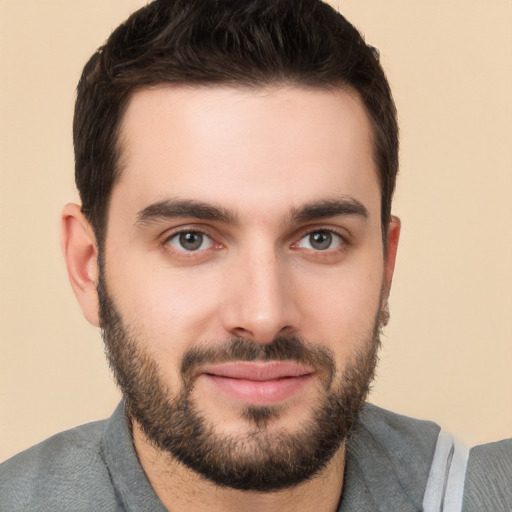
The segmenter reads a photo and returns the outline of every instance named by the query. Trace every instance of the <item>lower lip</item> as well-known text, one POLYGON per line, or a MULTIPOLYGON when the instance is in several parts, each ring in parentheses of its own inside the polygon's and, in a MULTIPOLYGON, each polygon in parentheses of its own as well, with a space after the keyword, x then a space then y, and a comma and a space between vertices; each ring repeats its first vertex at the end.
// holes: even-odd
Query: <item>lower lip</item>
POLYGON ((312 378, 312 374, 261 381, 250 380, 246 379, 224 377, 210 374, 201 375, 211 384, 223 393, 241 402, 253 405, 276 405, 288 399, 301 391, 312 378))

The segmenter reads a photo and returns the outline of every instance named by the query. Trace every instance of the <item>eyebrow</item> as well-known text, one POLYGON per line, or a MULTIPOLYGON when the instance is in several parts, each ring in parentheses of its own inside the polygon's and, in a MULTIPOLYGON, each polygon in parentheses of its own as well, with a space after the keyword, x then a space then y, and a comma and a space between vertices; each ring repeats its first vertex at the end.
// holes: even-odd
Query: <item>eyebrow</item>
MULTIPOLYGON (((238 217, 224 208, 200 201, 188 199, 168 199, 151 204, 138 212, 135 224, 139 226, 146 226, 166 219, 183 218, 193 218, 203 220, 216 221, 237 226, 240 222, 238 217)), ((340 216, 358 216, 366 219, 369 215, 367 208, 357 199, 348 197, 339 199, 313 201, 291 211, 290 217, 291 223, 300 223, 318 219, 340 216)))
POLYGON ((366 219, 370 216, 366 207, 358 199, 348 197, 338 199, 315 201, 304 205, 292 211, 291 216, 292 221, 298 223, 319 219, 338 216, 357 216, 366 219))
POLYGON ((217 221, 230 224, 239 224, 238 218, 226 209, 196 200, 184 199, 170 199, 151 204, 138 212, 137 216, 136 225, 143 226, 167 219, 180 218, 194 218, 204 220, 217 221))

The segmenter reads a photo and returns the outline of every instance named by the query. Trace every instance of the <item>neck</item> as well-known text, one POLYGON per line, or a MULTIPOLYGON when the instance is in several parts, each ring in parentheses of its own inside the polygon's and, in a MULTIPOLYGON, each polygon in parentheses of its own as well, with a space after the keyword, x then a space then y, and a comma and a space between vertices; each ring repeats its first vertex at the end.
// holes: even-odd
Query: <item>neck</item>
POLYGON ((155 492, 165 507, 174 512, 227 512, 243 510, 247 512, 284 512, 300 510, 306 512, 335 512, 338 507, 342 491, 345 460, 345 446, 341 446, 324 469, 310 479, 291 488, 271 492, 241 491, 219 486, 202 477, 182 464, 171 456, 158 450, 145 436, 136 422, 133 422, 133 435, 134 445, 140 462, 155 492))

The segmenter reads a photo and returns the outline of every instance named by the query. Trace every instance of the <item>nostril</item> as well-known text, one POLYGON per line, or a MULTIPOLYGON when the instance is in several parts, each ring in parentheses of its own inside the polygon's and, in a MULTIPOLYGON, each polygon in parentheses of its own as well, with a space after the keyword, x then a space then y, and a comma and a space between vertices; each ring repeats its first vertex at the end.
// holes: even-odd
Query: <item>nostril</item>
POLYGON ((236 336, 242 338, 251 338, 255 335, 249 330, 245 328, 241 327, 234 327, 236 328, 232 329, 232 333, 236 336))
POLYGON ((291 326, 284 326, 277 334, 277 335, 282 336, 293 335, 297 333, 297 329, 296 329, 291 326))

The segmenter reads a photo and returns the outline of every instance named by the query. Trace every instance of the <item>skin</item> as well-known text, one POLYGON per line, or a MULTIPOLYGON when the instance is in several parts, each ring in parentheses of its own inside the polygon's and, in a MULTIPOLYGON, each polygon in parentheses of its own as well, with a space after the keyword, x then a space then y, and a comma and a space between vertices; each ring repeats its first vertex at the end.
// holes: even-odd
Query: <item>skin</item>
MULTIPOLYGON (((159 87, 137 92, 128 105, 121 132, 123 170, 112 190, 105 247, 106 283, 124 320, 159 363, 162 377, 173 391, 180 388, 179 362, 185 350, 197 343, 219 343, 235 335, 260 344, 270 343, 277 335, 295 334, 332 351, 339 370, 366 341, 390 288, 400 228, 399 219, 392 217, 385 247, 382 241, 378 174, 372 156, 370 123, 361 102, 353 91, 306 89, 290 86, 251 90, 222 87, 159 87), (195 201, 221 209, 229 218, 204 219, 189 213, 185 216, 152 215, 149 206, 178 200, 195 201), (294 215, 308 204, 360 204, 359 213, 334 213, 304 218, 294 215), (180 246, 178 231, 205 232, 203 246, 190 252, 180 246), (311 245, 309 234, 320 231, 334 233, 330 247, 322 251, 311 245)), ((314 478, 291 489, 269 493, 243 492, 217 487, 158 451, 146 438, 135 421, 133 426, 134 444, 144 470, 163 503, 171 510, 289 510, 336 510, 342 488, 344 448, 340 448, 326 468, 314 478)), ((96 243, 92 229, 76 204, 64 208, 62 243, 72 286, 88 321, 99 326, 96 286, 98 276, 96 243)), ((247 421, 240 416, 241 401, 213 386, 209 379, 197 378, 193 396, 207 418, 220 432, 241 435, 248 431, 247 421)), ((316 376, 278 404, 284 411, 266 427, 295 432, 311 413, 311 406, 320 391, 316 376)))

